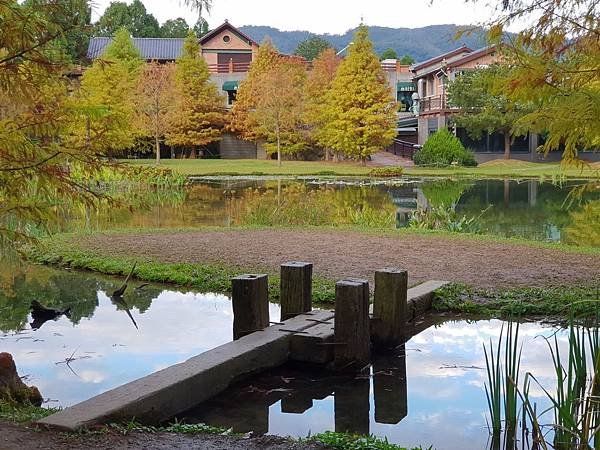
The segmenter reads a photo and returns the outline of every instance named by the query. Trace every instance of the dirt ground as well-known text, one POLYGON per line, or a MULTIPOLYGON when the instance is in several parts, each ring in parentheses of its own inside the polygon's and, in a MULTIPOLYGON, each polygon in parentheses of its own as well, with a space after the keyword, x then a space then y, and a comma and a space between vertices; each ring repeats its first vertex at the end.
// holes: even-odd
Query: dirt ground
POLYGON ((496 242, 469 238, 403 234, 393 235, 376 235, 350 231, 320 230, 266 230, 238 230, 100 235, 78 240, 78 245, 101 254, 149 257, 162 262, 222 263, 254 270, 277 272, 281 263, 296 260, 313 262, 315 274, 334 280, 349 276, 373 279, 374 270, 387 267, 398 267, 409 269, 409 283, 413 284, 432 279, 460 282, 483 288, 500 288, 528 286, 574 285, 581 282, 588 283, 600 280, 600 256, 579 254, 509 242, 496 242))
POLYGON ((24 426, 9 424, 0 422, 0 450, 27 450, 46 449, 77 450, 81 449, 98 450, 114 450, 118 449, 141 450, 284 450, 311 450, 324 449, 325 447, 312 443, 297 443, 277 437, 269 437, 243 438, 228 436, 200 435, 187 435, 167 433, 132 433, 125 435, 114 432, 78 435, 72 435, 28 428, 24 426))

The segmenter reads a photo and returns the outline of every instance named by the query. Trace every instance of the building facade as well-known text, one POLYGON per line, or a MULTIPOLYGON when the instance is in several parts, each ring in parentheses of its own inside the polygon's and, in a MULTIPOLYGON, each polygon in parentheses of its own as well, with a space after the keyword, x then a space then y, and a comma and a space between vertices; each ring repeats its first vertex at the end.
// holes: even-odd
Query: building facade
MULTIPOLYGON (((211 81, 222 89, 227 107, 234 103, 239 82, 246 78, 251 63, 256 56, 259 46, 256 42, 232 25, 226 21, 221 25, 200 38, 201 52, 211 74, 211 81)), ((174 62, 180 55, 183 47, 184 38, 137 38, 133 37, 133 41, 144 60, 162 63, 174 62)), ((90 61, 100 57, 112 39, 105 37, 91 37, 87 55, 90 61)))

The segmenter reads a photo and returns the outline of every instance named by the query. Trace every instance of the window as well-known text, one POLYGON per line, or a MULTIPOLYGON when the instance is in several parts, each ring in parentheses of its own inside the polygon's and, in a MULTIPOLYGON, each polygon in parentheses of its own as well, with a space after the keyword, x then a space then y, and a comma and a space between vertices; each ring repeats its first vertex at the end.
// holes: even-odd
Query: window
POLYGON ((225 35, 223 36, 223 40, 225 43, 229 43, 231 39, 229 35, 225 35))

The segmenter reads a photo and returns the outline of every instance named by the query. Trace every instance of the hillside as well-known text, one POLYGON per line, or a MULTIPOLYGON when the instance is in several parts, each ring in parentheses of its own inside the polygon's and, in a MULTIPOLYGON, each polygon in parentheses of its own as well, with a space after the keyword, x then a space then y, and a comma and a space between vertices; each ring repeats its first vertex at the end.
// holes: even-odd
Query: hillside
MULTIPOLYGON (((399 55, 410 54, 418 61, 422 61, 448 51, 459 46, 464 43, 473 49, 479 48, 485 45, 483 34, 479 32, 463 36, 460 40, 454 40, 455 35, 462 27, 450 24, 448 25, 434 25, 415 29, 405 28, 369 27, 370 34, 377 52, 379 53, 387 48, 394 48, 399 55)), ((267 35, 282 53, 293 53, 298 43, 314 34, 307 31, 283 31, 267 26, 243 26, 239 28, 254 40, 260 43, 267 35)), ((342 35, 324 34, 320 36, 326 39, 337 49, 343 49, 351 40, 355 30, 351 29, 342 35)))

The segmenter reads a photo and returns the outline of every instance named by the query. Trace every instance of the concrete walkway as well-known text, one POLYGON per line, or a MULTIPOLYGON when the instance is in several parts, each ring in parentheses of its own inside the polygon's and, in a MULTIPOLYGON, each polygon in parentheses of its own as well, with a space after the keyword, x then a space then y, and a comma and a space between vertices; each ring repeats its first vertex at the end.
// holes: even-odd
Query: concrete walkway
POLYGON ((370 166, 381 167, 394 166, 409 167, 414 167, 414 162, 409 158, 404 158, 400 157, 388 152, 383 151, 371 155, 371 160, 366 164, 370 166))

